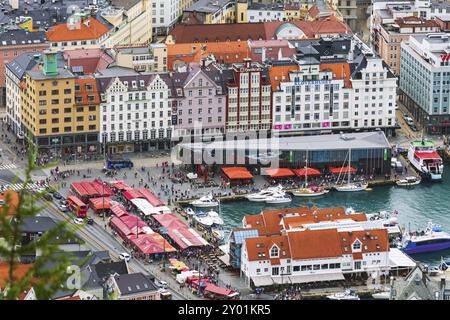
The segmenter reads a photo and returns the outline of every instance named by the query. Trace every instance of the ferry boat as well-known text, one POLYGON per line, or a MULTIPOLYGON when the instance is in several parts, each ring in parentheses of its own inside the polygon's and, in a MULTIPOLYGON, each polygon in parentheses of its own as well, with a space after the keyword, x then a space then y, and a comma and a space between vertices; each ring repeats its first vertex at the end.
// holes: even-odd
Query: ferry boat
POLYGON ((411 233, 404 235, 402 243, 399 245, 402 251, 408 254, 412 254, 432 252, 438 251, 445 250, 450 248, 450 234, 442 230, 442 228, 438 225, 434 224, 430 221, 424 231, 411 233))
POLYGON ((280 192, 283 191, 283 187, 280 185, 276 186, 278 187, 270 187, 266 189, 264 189, 256 193, 253 193, 246 196, 246 199, 253 202, 265 202, 269 197, 273 196, 276 192, 280 192))
POLYGON ((408 159, 410 162, 419 173, 425 177, 429 178, 432 180, 441 180, 444 168, 442 159, 437 152, 434 144, 432 141, 424 140, 419 141, 415 141, 411 142, 408 152, 408 159))
POLYGON ((292 201, 292 198, 288 196, 285 192, 278 192, 267 198, 265 202, 269 204, 279 204, 288 203, 292 201))
POLYGON ((417 185, 421 183, 421 179, 417 177, 413 176, 408 176, 410 177, 406 177, 403 179, 399 179, 401 180, 396 181, 397 186, 404 187, 408 187, 417 185))
POLYGON ((207 195, 191 202, 189 203, 193 206, 198 207, 216 207, 219 205, 218 201, 215 200, 212 195, 207 195))
POLYGON ((336 293, 332 295, 327 296, 328 299, 333 300, 361 300, 354 289, 348 289, 344 292, 336 293))

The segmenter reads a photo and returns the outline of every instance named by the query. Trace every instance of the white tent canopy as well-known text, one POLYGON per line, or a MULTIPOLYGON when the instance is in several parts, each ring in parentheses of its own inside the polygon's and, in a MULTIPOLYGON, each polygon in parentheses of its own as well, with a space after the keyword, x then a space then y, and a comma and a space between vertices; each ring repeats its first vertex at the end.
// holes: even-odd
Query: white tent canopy
POLYGON ((138 198, 136 198, 131 200, 131 202, 137 207, 139 211, 141 211, 143 215, 148 216, 148 215, 159 214, 163 212, 157 207, 152 206, 146 199, 138 198))
POLYGON ((400 250, 396 248, 391 248, 389 252, 389 261, 391 268, 413 268, 416 266, 416 262, 407 255, 400 250))

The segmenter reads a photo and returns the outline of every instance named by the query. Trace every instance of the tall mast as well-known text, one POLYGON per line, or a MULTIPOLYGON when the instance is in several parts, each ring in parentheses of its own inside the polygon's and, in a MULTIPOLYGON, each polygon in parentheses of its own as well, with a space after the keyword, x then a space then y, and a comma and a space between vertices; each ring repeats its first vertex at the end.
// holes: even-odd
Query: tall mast
POLYGON ((305 183, 307 187, 308 172, 307 169, 308 171, 308 149, 306 152, 306 166, 305 179, 305 183))
POLYGON ((350 184, 350 176, 351 160, 351 148, 349 149, 349 153, 348 168, 348 184, 350 184))

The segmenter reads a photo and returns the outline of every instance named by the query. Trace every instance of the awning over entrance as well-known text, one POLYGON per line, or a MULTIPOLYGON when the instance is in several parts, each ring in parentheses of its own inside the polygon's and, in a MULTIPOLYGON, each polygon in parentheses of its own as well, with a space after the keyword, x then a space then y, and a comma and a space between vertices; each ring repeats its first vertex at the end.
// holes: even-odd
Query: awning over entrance
POLYGON ((329 169, 330 173, 335 174, 353 173, 356 173, 357 171, 357 169, 352 167, 330 167, 329 169))
POLYGON ((283 178, 295 176, 291 169, 287 168, 266 168, 268 169, 263 169, 262 168, 261 173, 269 176, 272 178, 283 178))
POLYGON ((331 274, 317 274, 301 275, 289 276, 289 279, 292 284, 299 283, 319 282, 322 281, 332 281, 343 280, 345 279, 343 273, 333 273, 331 274))
POLYGON ((416 262, 400 250, 396 248, 390 248, 389 255, 389 262, 391 267, 394 268, 402 268, 406 267, 408 268, 412 268, 416 266, 416 262))
POLYGON ((244 167, 225 167, 227 168, 222 168, 223 173, 227 176, 227 178, 231 180, 244 179, 252 179, 254 178, 252 174, 244 167))
POLYGON ((256 277, 253 277, 252 280, 255 286, 258 287, 273 285, 273 282, 271 276, 260 276, 256 277))
POLYGON ((303 177, 307 175, 310 176, 319 176, 322 174, 318 169, 312 168, 302 168, 300 169, 294 169, 293 172, 299 177, 303 177))

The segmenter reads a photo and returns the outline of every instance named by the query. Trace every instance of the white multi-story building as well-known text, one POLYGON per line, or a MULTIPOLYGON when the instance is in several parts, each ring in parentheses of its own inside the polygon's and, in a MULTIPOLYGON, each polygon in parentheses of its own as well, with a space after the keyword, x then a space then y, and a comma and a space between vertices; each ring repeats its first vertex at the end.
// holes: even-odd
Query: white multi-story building
POLYGON ((31 69, 39 62, 40 54, 30 53, 24 53, 5 65, 5 71, 6 79, 5 83, 6 87, 6 103, 7 123, 12 131, 19 137, 22 135, 21 109, 22 103, 21 105, 20 83, 26 71, 31 69))
POLYGON ((125 75, 121 76, 119 71, 118 75, 97 78, 101 98, 100 111, 100 136, 108 145, 108 153, 118 153, 150 150, 155 149, 164 149, 169 147, 172 130, 171 113, 169 106, 169 87, 159 74, 147 74, 125 75))
POLYGON ((249 3, 247 11, 248 22, 261 22, 278 21, 282 21, 286 20, 286 14, 285 9, 283 3, 272 3, 266 4, 254 2, 250 4, 249 3))
POLYGON ((367 48, 356 48, 352 43, 343 41, 341 46, 346 49, 340 49, 330 53, 331 57, 326 59, 322 53, 330 50, 328 46, 316 45, 310 55, 306 53, 308 48, 299 50, 305 54, 296 63, 275 65, 269 70, 273 89, 273 116, 272 129, 275 134, 283 135, 299 133, 303 131, 348 131, 380 128, 385 130, 388 135, 392 133, 395 127, 396 89, 396 78, 385 63, 379 58, 373 57, 372 52, 367 52, 367 48))
POLYGON ((151 0, 152 19, 153 35, 167 35, 170 28, 175 24, 177 20, 182 14, 185 9, 191 6, 195 2, 192 0, 151 0))
POLYGON ((343 280, 345 274, 368 274, 386 272, 390 270, 389 251, 390 252, 387 229, 374 229, 366 230, 359 228, 350 230, 328 229, 316 230, 288 231, 284 234, 245 239, 241 251, 241 273, 248 285, 265 286, 276 284, 289 284, 313 282, 343 280))

